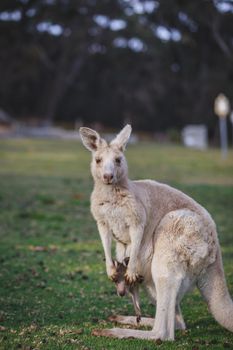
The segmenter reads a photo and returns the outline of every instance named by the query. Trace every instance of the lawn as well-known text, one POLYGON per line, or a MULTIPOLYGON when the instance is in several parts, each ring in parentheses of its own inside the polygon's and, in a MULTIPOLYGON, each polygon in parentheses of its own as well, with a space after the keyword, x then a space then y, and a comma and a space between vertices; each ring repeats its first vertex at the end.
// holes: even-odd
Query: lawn
MULTIPOLYGON (((93 184, 89 169, 90 155, 79 142, 51 140, 0 140, 0 242, 0 349, 10 350, 15 349, 90 349, 94 350, 151 349, 214 349, 233 348, 233 334, 220 327, 209 313, 197 290, 186 296, 181 306, 188 329, 185 333, 177 330, 175 343, 165 342, 161 344, 156 344, 150 341, 124 340, 97 338, 91 335, 92 329, 114 326, 106 319, 113 314, 133 314, 133 308, 129 299, 117 297, 114 286, 106 277, 102 248, 96 227, 89 210, 89 199, 93 184)), ((128 147, 127 154, 130 177, 134 179, 139 178, 153 178, 177 187, 193 197, 210 211, 217 224, 222 248, 226 277, 231 296, 233 293, 233 151, 229 153, 228 159, 222 160, 218 150, 211 150, 203 152, 189 150, 178 146, 144 143, 128 147)), ((154 310, 142 290, 142 308, 144 316, 154 315, 154 310)))

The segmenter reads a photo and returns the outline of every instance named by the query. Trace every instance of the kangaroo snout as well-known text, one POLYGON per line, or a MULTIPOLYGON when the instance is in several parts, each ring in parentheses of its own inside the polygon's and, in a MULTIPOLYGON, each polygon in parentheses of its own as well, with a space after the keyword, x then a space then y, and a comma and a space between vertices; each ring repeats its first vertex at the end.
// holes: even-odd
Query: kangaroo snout
POLYGON ((117 291, 118 296, 123 297, 125 296, 126 292, 127 291, 123 290, 121 291, 117 291))
POLYGON ((126 293, 125 282, 123 281, 116 283, 117 295, 121 297, 125 296, 126 293))
POLYGON ((111 173, 105 173, 103 176, 104 182, 110 184, 112 183, 113 179, 113 174, 111 173))

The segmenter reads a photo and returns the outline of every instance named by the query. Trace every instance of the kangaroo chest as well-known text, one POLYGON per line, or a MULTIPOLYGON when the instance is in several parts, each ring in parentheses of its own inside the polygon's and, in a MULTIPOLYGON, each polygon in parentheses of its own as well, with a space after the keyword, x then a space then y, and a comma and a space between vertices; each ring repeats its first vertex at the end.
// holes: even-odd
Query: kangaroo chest
POLYGON ((106 223, 110 230, 114 239, 117 241, 127 245, 130 244, 130 238, 129 234, 130 220, 127 206, 120 204, 116 201, 112 200, 113 201, 106 201, 99 203, 98 210, 98 218, 102 221, 106 223))

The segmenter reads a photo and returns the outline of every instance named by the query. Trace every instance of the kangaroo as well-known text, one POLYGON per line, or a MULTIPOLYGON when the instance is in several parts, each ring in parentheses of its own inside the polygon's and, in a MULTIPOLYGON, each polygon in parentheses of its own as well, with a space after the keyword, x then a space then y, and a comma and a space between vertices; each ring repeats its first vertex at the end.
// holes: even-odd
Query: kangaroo
POLYGON ((99 331, 95 334, 120 338, 128 338, 174 340, 175 318, 180 319, 180 323, 184 328, 184 323, 179 304, 184 294, 194 287, 198 287, 214 318, 225 328, 233 333, 233 304, 226 285, 216 226, 210 214, 198 203, 182 192, 165 184, 150 180, 131 181, 128 177, 127 163, 124 152, 132 130, 130 125, 126 125, 116 137, 109 144, 95 131, 86 127, 80 128, 81 139, 85 147, 92 152, 91 172, 94 179, 94 187, 91 197, 91 211, 97 224, 105 255, 107 276, 114 281, 116 274, 116 268, 113 263, 111 251, 112 239, 116 240, 116 259, 121 263, 127 255, 130 258, 125 275, 125 279, 128 284, 136 283, 143 275, 144 283, 150 296, 156 303, 156 312, 151 331, 115 328, 99 331))
MULTIPOLYGON (((125 280, 125 275, 129 259, 128 257, 124 259, 122 263, 117 261, 118 260, 114 260, 114 264, 116 268, 116 272, 114 280, 115 286, 116 286, 117 294, 122 297, 126 295, 126 294, 130 294, 133 304, 136 316, 136 320, 137 326, 140 322, 141 318, 141 311, 139 301, 139 287, 138 283, 136 284, 132 284, 128 285, 125 280)), ((119 322, 119 315, 117 319, 113 316, 109 319, 114 321, 119 322)), ((143 279, 141 277, 140 283, 141 283, 143 279)))

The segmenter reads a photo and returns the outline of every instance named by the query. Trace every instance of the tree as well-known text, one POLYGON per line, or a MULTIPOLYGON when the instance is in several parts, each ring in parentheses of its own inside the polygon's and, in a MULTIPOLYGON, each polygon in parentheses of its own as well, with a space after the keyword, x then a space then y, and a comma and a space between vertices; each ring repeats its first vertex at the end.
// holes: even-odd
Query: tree
POLYGON ((229 0, 198 0, 194 1, 174 0, 147 0, 141 1, 107 0, 1 0, 0 5, 0 68, 1 79, 0 86, 0 105, 18 118, 35 116, 45 123, 52 123, 57 120, 73 121, 80 117, 87 123, 98 121, 109 126, 117 126, 130 119, 138 129, 153 130, 163 130, 173 127, 181 127, 187 123, 206 123, 213 131, 215 123, 212 109, 214 97, 221 91, 233 99, 232 79, 233 73, 233 43, 232 39, 233 25, 233 3, 229 0))

